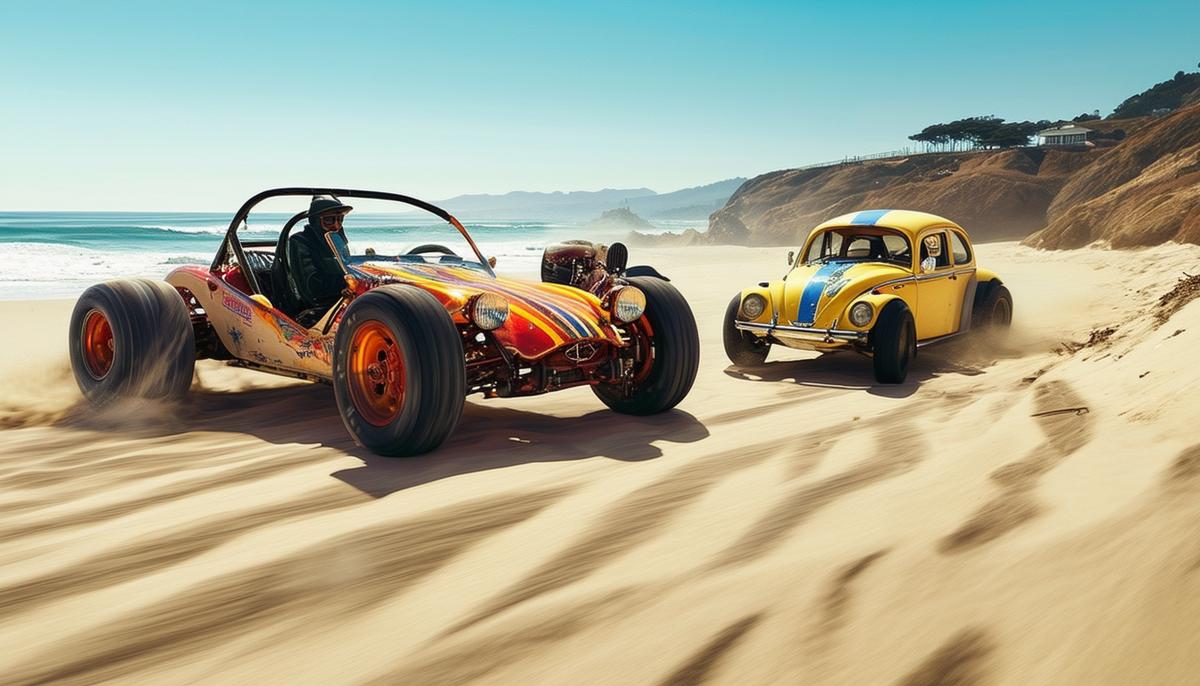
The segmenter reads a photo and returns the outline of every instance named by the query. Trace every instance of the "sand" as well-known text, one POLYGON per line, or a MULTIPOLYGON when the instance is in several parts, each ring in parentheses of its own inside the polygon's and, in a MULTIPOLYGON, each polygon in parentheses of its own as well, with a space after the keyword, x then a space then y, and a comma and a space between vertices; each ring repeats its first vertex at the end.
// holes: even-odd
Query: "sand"
POLYGON ((703 359, 695 389, 676 411, 644 419, 611 414, 584 387, 531 399, 470 400, 457 433, 434 455, 404 460, 379 459, 352 445, 339 421, 330 389, 202 363, 191 396, 179 406, 145 405, 99 415, 81 404, 65 360, 65 329, 71 302, 0 302, 8 333, 0 371, 0 669, 4 683, 464 683, 679 684, 1194 683, 1200 663, 1200 405, 1195 400, 1200 303, 1190 303, 1159 324, 1158 300, 1183 272, 1200 272, 1200 247, 1172 245, 1136 251, 1039 252, 1008 243, 979 246, 981 261, 1005 277, 1016 302, 1014 332, 1003 345, 973 339, 922 351, 905 386, 873 386, 867 358, 774 351, 765 368, 743 373, 729 367, 719 341, 723 308, 740 285, 781 274, 786 250, 720 247, 638 251, 689 296, 700 326, 703 359))

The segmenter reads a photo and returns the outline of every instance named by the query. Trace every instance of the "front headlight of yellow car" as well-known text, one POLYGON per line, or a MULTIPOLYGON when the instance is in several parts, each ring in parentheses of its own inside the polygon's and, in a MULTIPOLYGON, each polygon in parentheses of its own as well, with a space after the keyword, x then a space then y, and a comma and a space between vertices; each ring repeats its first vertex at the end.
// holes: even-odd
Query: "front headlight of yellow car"
POLYGON ((643 315, 646 305, 646 300, 644 292, 634 286, 625 286, 619 288, 610 295, 610 311, 613 318, 620 322, 627 323, 635 321, 643 315))
POLYGON ((850 322, 857 327, 862 327, 867 325, 871 320, 873 316, 873 308, 868 302, 857 302, 850 309, 849 316, 850 322))
POLYGON ((741 310, 744 317, 749 320, 757 319, 766 309, 767 301, 761 294, 753 293, 746 296, 743 300, 741 306, 741 310))
POLYGON ((493 293, 482 293, 473 300, 470 309, 470 319, 480 330, 489 331, 498 328, 505 323, 509 314, 509 302, 503 297, 493 293))

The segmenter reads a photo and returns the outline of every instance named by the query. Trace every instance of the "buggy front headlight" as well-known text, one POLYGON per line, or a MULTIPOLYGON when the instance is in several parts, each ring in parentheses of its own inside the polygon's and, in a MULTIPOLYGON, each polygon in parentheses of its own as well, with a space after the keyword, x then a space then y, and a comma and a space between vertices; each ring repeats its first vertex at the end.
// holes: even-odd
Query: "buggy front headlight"
POLYGON ((610 305, 611 315, 617 320, 624 323, 632 322, 638 319, 643 315, 646 305, 646 300, 644 292, 634 286, 624 286, 617 289, 610 297, 610 305))
POLYGON ((871 320, 873 316, 873 308, 868 302, 857 302, 850 308, 849 317, 852 324, 857 327, 862 327, 867 325, 871 320))
POLYGON ((474 299, 470 307, 470 319, 480 330, 489 331, 498 328, 505 323, 509 314, 509 302, 503 297, 493 293, 482 293, 474 299))

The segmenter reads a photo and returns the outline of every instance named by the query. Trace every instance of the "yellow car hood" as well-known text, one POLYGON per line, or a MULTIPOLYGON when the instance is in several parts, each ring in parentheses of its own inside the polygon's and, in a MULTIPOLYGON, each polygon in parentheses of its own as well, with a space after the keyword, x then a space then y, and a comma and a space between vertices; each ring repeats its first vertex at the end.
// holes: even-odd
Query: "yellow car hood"
POLYGON ((782 302, 778 304, 778 322, 785 324, 823 328, 831 328, 853 299, 882 283, 912 275, 909 271, 898 266, 884 263, 834 260, 828 262, 797 265, 785 278, 783 285, 782 302))

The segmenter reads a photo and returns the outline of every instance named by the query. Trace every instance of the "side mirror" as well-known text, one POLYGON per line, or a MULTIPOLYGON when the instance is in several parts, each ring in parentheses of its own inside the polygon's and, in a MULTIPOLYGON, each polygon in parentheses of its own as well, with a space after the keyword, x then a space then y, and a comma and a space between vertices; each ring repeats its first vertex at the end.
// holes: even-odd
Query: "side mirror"
POLYGON ((787 257, 788 265, 790 266, 794 264, 795 255, 795 251, 789 251, 787 257))
POLYGON ((488 258, 488 262, 489 266, 493 268, 496 266, 497 260, 495 256, 489 256, 488 258))

